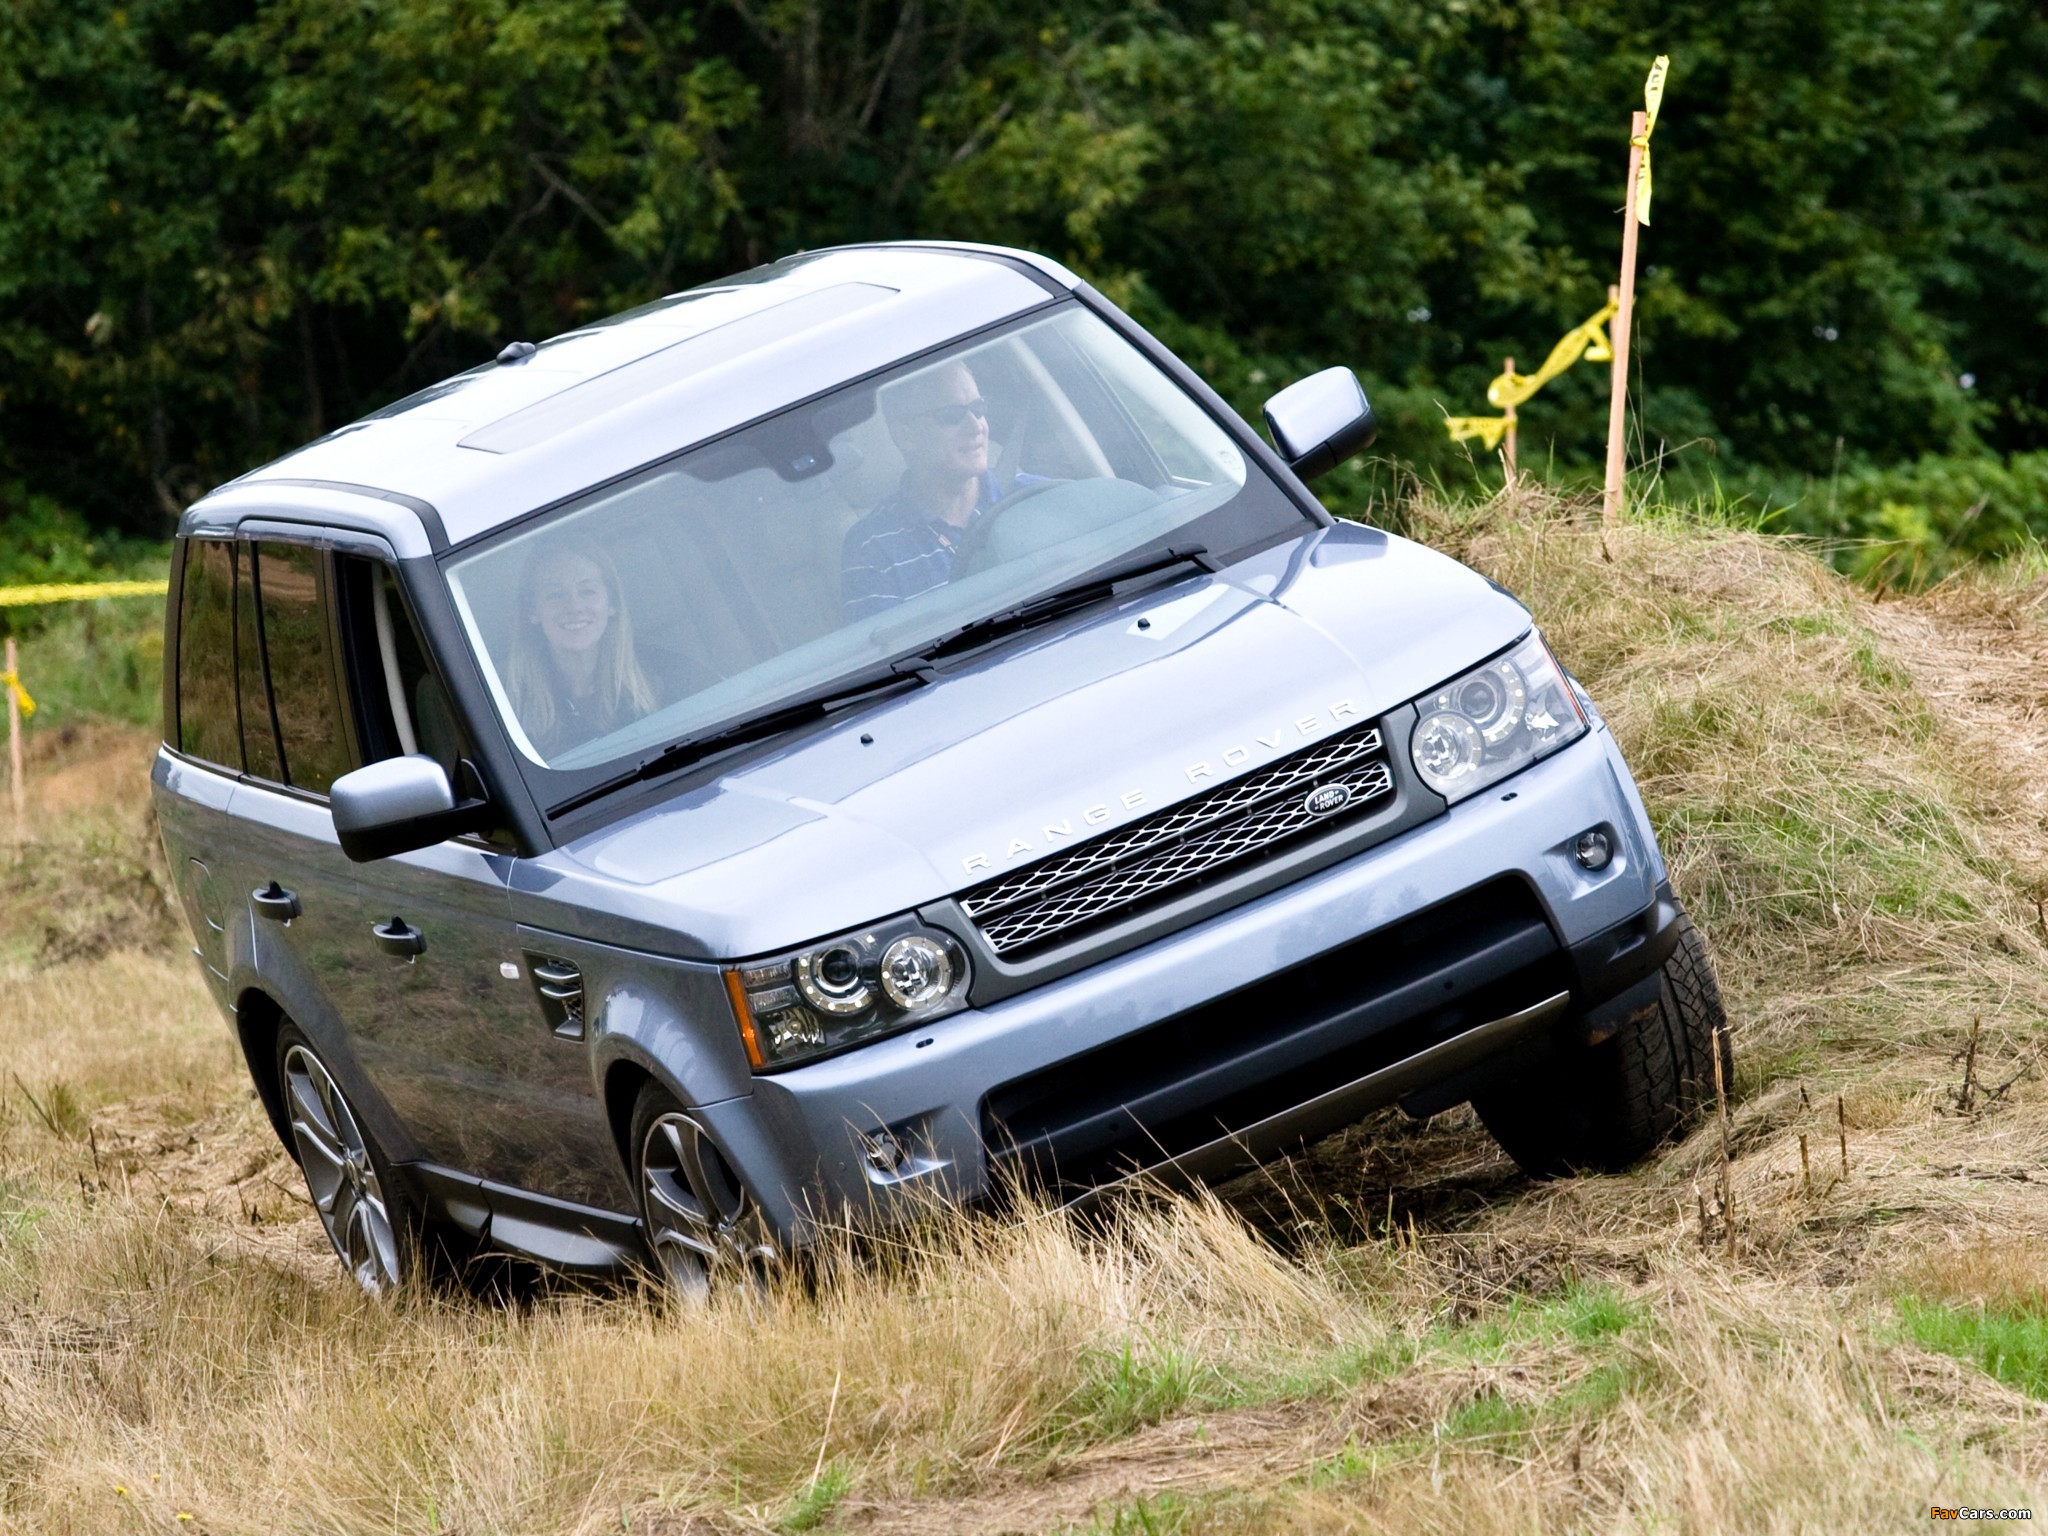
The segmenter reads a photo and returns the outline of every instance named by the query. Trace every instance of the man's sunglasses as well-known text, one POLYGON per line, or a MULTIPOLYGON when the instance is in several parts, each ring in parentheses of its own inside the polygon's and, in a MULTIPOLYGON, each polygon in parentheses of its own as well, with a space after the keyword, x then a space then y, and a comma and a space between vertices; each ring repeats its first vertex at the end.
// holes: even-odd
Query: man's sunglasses
POLYGON ((978 397, 967 402, 947 404, 925 412, 926 417, 944 428, 956 428, 966 423, 970 417, 985 422, 988 417, 988 408, 985 399, 978 397))

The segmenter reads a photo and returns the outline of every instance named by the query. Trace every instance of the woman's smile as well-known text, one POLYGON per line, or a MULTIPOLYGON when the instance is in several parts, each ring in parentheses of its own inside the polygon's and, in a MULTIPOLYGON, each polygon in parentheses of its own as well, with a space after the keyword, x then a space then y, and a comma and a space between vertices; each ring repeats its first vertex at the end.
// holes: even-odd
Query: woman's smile
POLYGON ((561 560, 560 567, 541 587, 537 595, 537 615, 542 631, 557 656, 588 651, 601 641, 609 625, 612 607, 609 591, 597 565, 586 558, 572 555, 561 560))

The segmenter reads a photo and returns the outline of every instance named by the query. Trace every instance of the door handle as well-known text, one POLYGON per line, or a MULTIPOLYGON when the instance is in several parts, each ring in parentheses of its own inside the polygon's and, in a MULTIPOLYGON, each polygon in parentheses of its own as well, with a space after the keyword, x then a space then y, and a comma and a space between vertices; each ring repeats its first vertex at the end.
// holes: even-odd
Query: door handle
POLYGON ((250 899, 258 915, 271 920, 287 924, 302 913, 300 903, 295 893, 284 888, 274 878, 265 886, 252 892, 250 899))
POLYGON ((389 955, 411 959, 424 952, 425 942, 421 932, 407 923, 401 917, 395 916, 387 922, 373 926, 372 932, 379 948, 389 955))

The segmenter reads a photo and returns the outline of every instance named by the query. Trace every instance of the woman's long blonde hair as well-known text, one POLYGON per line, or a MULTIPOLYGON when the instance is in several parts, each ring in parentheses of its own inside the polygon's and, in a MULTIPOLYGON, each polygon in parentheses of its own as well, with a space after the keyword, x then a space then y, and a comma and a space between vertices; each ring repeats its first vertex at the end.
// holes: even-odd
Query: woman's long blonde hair
POLYGON ((563 717, 556 696, 562 682, 539 622, 539 589, 545 573, 570 558, 587 561, 599 572, 612 608, 599 648, 593 683, 594 704, 600 717, 592 734, 597 736, 654 710, 654 690, 638 662, 618 570, 605 552, 557 540, 538 543, 526 559, 519 588, 518 620, 509 651, 506 680, 517 716, 536 747, 550 757, 563 743, 557 740, 563 717))

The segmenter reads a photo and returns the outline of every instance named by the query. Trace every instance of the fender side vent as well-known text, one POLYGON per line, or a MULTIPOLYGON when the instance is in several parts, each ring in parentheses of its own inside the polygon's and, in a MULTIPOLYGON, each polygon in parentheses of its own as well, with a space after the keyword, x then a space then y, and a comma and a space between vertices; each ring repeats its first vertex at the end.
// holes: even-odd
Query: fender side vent
POLYGON ((579 969, 572 963, 558 958, 528 953, 527 959, 529 971, 544 1014, 554 1034, 563 1039, 580 1040, 585 1037, 583 981, 579 969))

